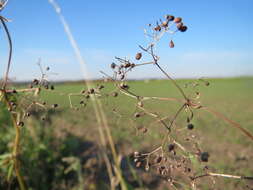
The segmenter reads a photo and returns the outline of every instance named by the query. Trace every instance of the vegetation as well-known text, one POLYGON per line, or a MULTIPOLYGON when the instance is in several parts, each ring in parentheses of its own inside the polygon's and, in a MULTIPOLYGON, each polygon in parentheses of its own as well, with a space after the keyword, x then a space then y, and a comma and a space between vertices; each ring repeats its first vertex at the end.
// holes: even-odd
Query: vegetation
MULTIPOLYGON (((1 124, 0 133, 3 138, 0 139, 0 187, 4 189, 134 189, 208 189, 223 188, 250 189, 252 185, 251 146, 253 140, 250 113, 252 112, 251 99, 253 92, 250 86, 252 78, 217 79, 175 80, 162 68, 159 62, 159 57, 155 52, 155 47, 164 35, 187 31, 187 27, 182 23, 182 18, 166 15, 164 19, 150 25, 144 34, 151 39, 151 43, 140 47, 140 51, 134 56, 134 60, 117 57, 111 65, 113 75, 102 72, 105 81, 85 81, 81 83, 52 84, 47 78, 50 69, 37 62, 41 72, 41 76, 30 83, 21 85, 9 84, 8 75, 11 67, 12 47, 11 37, 6 24, 8 20, 1 16, 0 19, 7 37, 9 46, 9 58, 5 74, 0 91, 0 118, 1 124), (167 80, 127 81, 127 72, 134 72, 135 67, 149 66, 156 67, 167 80), (151 60, 143 61, 143 53, 149 56, 151 60)), ((61 20, 79 61, 84 64, 76 42, 58 6, 54 1, 50 0, 61 20)), ((174 48, 174 43, 171 39, 168 44, 170 48, 174 48)), ((8 1, 1 4, 1 10, 5 7, 8 1)))

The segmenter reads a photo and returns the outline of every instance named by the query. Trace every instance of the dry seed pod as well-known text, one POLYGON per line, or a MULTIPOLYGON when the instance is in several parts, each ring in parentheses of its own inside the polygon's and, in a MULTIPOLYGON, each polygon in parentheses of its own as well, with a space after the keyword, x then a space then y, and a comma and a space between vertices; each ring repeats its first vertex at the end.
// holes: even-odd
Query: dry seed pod
POLYGON ((174 16, 170 15, 166 15, 166 19, 169 21, 173 21, 174 20, 174 16))
POLYGON ((120 80, 123 80, 125 77, 125 75, 123 74, 121 75, 120 76, 120 80))
POLYGON ((136 60, 140 60, 142 56, 142 53, 137 53, 135 57, 136 60))
POLYGON ((169 44, 169 46, 170 48, 174 48, 174 42, 171 40, 169 44))
POLYGON ((120 88, 128 90, 126 89, 129 89, 129 86, 126 84, 122 83, 121 85, 120 83, 120 88))
POLYGON ((181 32, 185 32, 187 30, 187 26, 183 26, 179 29, 181 32))
POLYGON ((189 129, 190 130, 194 129, 194 125, 190 123, 187 125, 188 130, 189 129))
POLYGON ((112 69, 115 69, 116 65, 115 63, 112 63, 111 66, 112 69))
POLYGON ((168 151, 170 152, 174 150, 175 148, 175 144, 169 144, 168 147, 168 151))
POLYGON ((34 79, 32 83, 35 85, 38 85, 39 84, 39 80, 35 79, 34 79))
POLYGON ((57 108, 58 106, 58 104, 54 104, 53 103, 52 108, 57 108))
POLYGON ((176 23, 180 23, 182 20, 182 18, 180 17, 178 17, 174 19, 175 24, 176 23))
POLYGON ((16 123, 18 124, 17 125, 21 127, 25 126, 24 125, 24 122, 20 121, 16 123))
POLYGON ((156 31, 161 31, 161 29, 160 25, 158 25, 153 29, 156 31))
POLYGON ((134 117, 138 118, 142 115, 138 112, 136 112, 134 115, 134 117))
POLYGON ((201 161, 204 162, 208 162, 209 157, 209 153, 207 152, 202 152, 200 156, 201 161))
POLYGON ((176 25, 179 31, 183 26, 183 23, 181 21, 180 23, 176 23, 178 24, 176 25))
POLYGON ((163 27, 168 27, 168 21, 164 21, 162 24, 163 27))

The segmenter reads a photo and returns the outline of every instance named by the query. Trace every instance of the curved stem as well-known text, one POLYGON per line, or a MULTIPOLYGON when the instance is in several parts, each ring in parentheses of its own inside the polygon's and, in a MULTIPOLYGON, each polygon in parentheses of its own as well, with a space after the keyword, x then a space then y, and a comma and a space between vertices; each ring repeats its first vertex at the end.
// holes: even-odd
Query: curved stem
POLYGON ((241 126, 241 125, 232 120, 228 118, 222 114, 207 107, 203 107, 205 106, 201 107, 200 109, 203 109, 207 111, 208 111, 208 112, 213 114, 219 118, 222 119, 233 126, 234 127, 238 129, 248 137, 252 140, 253 140, 253 135, 247 130, 242 127, 241 126))
POLYGON ((6 71, 3 85, 3 89, 5 89, 7 84, 8 77, 11 63, 12 55, 12 42, 11 38, 7 25, 6 25, 4 20, 3 17, 0 17, 1 22, 3 26, 7 36, 9 47, 9 51, 8 62, 6 71))

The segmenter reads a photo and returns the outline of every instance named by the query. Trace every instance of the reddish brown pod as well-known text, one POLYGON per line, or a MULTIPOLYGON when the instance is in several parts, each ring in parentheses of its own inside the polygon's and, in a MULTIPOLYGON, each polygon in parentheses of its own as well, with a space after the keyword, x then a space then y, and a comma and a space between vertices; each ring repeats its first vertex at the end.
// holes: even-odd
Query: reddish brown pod
POLYGON ((169 44, 169 46, 170 48, 174 48, 174 42, 171 40, 169 44))
POLYGON ((135 57, 136 60, 140 60, 142 57, 142 53, 137 53, 135 57))
POLYGON ((173 21, 174 20, 174 16, 172 15, 166 15, 166 19, 169 21, 173 21))
POLYGON ((179 30, 179 31, 184 32, 187 30, 187 26, 184 26, 184 25, 180 27, 179 30))
POLYGON ((176 17, 174 20, 175 23, 180 23, 182 20, 182 18, 180 17, 176 17))

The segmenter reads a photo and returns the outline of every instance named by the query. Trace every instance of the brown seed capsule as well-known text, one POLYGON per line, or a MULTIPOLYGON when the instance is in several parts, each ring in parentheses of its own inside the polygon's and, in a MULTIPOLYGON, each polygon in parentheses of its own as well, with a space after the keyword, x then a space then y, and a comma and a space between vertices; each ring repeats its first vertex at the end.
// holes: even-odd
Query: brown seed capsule
POLYGON ((142 53, 137 53, 135 57, 136 60, 140 60, 142 56, 142 53))
POLYGON ((126 84, 122 83, 121 85, 120 83, 120 88, 128 90, 126 89, 129 89, 129 86, 126 84))
POLYGON ((175 144, 169 144, 168 147, 168 151, 170 152, 174 150, 175 148, 175 144))
POLYGON ((169 46, 170 48, 174 48, 174 42, 171 40, 169 44, 169 46))
POLYGON ((174 20, 175 23, 180 23, 182 20, 182 18, 180 17, 176 17, 174 20))
POLYGON ((136 112, 134 115, 134 117, 138 118, 142 115, 138 112, 136 112))
POLYGON ((120 76, 120 80, 123 80, 125 77, 125 75, 123 74, 121 75, 120 76))
POLYGON ((52 108, 57 108, 58 106, 58 104, 54 104, 53 103, 52 108))
POLYGON ((84 101, 80 101, 80 104, 83 105, 84 103, 84 101))
POLYGON ((127 68, 131 66, 131 63, 127 62, 129 63, 124 64, 124 68, 127 68))
POLYGON ((185 32, 187 30, 187 26, 183 26, 179 29, 181 32, 185 32))
POLYGON ((42 105, 46 105, 46 102, 42 102, 42 105))
POLYGON ((164 21, 162 24, 162 26, 166 28, 167 26, 168 28, 168 21, 164 21))
POLYGON ((34 85, 38 85, 39 84, 39 80, 38 79, 34 79, 33 82, 34 85))
POLYGON ((158 164, 162 161, 162 157, 160 155, 156 160, 157 165, 158 164))
POLYGON ((160 25, 158 25, 153 29, 156 31, 161 31, 161 29, 160 25))
POLYGON ((206 86, 209 86, 210 84, 207 80, 205 83, 206 86))
POLYGON ((20 121, 17 123, 18 126, 23 127, 24 126, 24 122, 20 121))
POLYGON ((178 24, 176 25, 178 30, 180 30, 182 28, 183 24, 181 21, 180 23, 176 23, 178 24))
POLYGON ((207 152, 202 152, 200 156, 201 161, 204 162, 208 162, 209 157, 209 153, 207 152))
POLYGON ((104 85, 99 85, 98 88, 100 90, 104 88, 104 85))
POLYGON ((169 21, 173 21, 174 20, 174 16, 170 15, 166 15, 166 19, 169 21))
POLYGON ((94 94, 95 90, 92 88, 90 89, 89 89, 88 93, 93 94, 94 94))
POLYGON ((113 64, 112 62, 111 67, 113 70, 116 66, 116 64, 114 63, 113 64))

